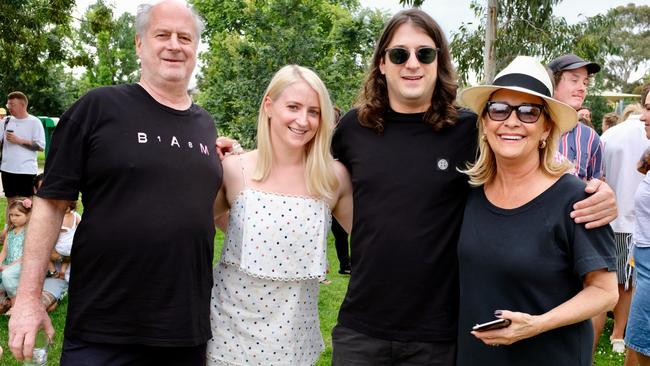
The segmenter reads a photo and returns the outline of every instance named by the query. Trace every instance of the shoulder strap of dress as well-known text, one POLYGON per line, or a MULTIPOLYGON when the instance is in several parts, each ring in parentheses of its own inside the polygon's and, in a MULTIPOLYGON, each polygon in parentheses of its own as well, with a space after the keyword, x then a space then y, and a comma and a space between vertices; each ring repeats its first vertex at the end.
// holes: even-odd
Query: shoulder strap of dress
POLYGON ((243 161, 243 159, 241 155, 238 155, 241 168, 242 180, 244 189, 245 188, 247 188, 247 186, 245 172, 243 161))

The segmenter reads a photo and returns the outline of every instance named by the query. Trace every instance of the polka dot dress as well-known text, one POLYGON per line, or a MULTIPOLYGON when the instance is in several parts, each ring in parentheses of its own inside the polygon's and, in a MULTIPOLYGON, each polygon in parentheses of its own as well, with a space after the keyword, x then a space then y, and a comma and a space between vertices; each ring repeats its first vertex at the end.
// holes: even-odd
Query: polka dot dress
POLYGON ((212 291, 211 320, 213 337, 208 343, 208 365, 314 365, 324 347, 321 335, 318 314, 319 279, 324 278, 326 269, 325 243, 331 220, 330 210, 325 201, 309 197, 291 196, 265 192, 246 187, 239 195, 231 207, 229 225, 220 261, 214 269, 214 286, 212 291))

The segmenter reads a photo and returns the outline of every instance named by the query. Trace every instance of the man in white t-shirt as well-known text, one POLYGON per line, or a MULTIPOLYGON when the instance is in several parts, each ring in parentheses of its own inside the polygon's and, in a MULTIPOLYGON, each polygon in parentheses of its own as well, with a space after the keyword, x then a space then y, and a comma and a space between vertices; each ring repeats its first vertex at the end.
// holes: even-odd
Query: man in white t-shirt
MULTIPOLYGON (((616 236, 617 268, 619 287, 619 299, 614 311, 615 320, 611 340, 614 352, 623 353, 625 349, 623 340, 632 294, 632 287, 626 289, 625 283, 630 279, 625 270, 628 253, 628 246, 633 230, 635 220, 634 207, 634 196, 638 186, 644 176, 637 171, 637 162, 646 148, 650 147, 650 142, 645 135, 644 124, 640 120, 641 113, 632 114, 624 121, 608 129, 601 137, 604 147, 604 160, 605 176, 607 181, 616 193, 619 216, 611 224, 616 236)), ((593 323, 597 325, 604 325, 605 314, 602 314, 601 318, 593 323)))
POLYGON ((9 93, 6 107, 11 115, 3 119, 0 128, 0 138, 3 142, 2 149, 2 159, 0 168, 2 183, 7 202, 7 208, 16 197, 21 196, 28 197, 33 195, 33 180, 38 172, 37 161, 37 152, 45 149, 45 135, 43 126, 39 119, 27 113, 28 100, 25 94, 19 91, 9 93))

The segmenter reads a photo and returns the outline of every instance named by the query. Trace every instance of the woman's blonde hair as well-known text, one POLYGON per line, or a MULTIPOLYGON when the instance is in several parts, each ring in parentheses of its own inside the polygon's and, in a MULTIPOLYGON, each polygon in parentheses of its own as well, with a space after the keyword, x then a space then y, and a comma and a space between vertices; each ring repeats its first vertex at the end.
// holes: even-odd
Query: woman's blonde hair
MULTIPOLYGON (((478 155, 476 162, 472 164, 468 164, 468 170, 460 170, 469 176, 469 183, 473 186, 480 186, 488 183, 492 181, 496 174, 496 160, 495 155, 487 140, 483 138, 484 132, 483 122, 487 115, 485 108, 478 118, 478 144, 479 148, 478 155)), ((546 140, 546 145, 539 148, 540 160, 540 167, 543 172, 552 176, 559 176, 567 172, 573 167, 566 159, 559 155, 558 147, 560 136, 560 132, 548 113, 544 111, 544 122, 548 127, 550 124, 550 133, 546 140)))
POLYGON ((269 128, 270 118, 266 112, 264 106, 267 96, 273 101, 277 100, 284 90, 289 86, 298 82, 306 82, 318 95, 320 110, 320 119, 318 128, 315 135, 305 146, 305 179, 309 194, 330 199, 338 188, 338 182, 333 167, 333 159, 330 152, 331 139, 334 123, 334 109, 327 89, 322 81, 315 72, 307 68, 296 65, 287 65, 280 69, 271 80, 263 96, 259 111, 257 130, 257 141, 258 157, 256 166, 252 176, 255 181, 264 181, 268 176, 272 167, 272 145, 269 128))

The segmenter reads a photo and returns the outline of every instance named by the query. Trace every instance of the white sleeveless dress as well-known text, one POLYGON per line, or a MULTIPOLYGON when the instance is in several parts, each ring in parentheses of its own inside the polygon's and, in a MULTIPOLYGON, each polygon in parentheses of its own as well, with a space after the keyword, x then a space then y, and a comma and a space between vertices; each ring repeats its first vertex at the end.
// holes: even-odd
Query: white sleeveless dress
POLYGON ((324 200, 301 196, 293 196, 267 192, 244 186, 231 206, 229 223, 220 261, 214 268, 214 286, 212 291, 211 312, 212 339, 207 344, 207 365, 314 365, 324 347, 319 325, 318 310, 319 279, 325 279, 326 267, 326 241, 331 221, 331 211, 324 200))

